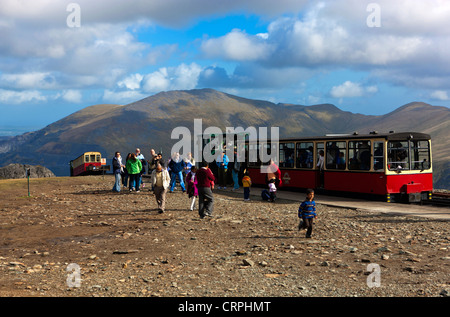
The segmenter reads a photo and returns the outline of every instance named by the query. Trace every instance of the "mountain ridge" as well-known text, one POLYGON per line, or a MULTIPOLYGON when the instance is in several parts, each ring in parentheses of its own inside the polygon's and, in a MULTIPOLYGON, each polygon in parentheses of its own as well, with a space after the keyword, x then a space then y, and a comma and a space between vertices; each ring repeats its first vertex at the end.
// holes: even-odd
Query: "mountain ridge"
POLYGON ((352 133, 356 131, 362 134, 375 130, 382 132, 394 130, 398 132, 411 130, 431 134, 433 141, 433 159, 438 167, 436 185, 449 187, 445 177, 450 169, 448 161, 450 142, 447 136, 450 129, 450 109, 421 102, 411 102, 383 115, 366 115, 344 111, 331 104, 322 104, 309 106, 280 103, 276 104, 269 101, 250 99, 232 95, 212 89, 197 89, 161 92, 126 105, 104 104, 89 106, 59 120, 39 130, 27 133, 0 141, 0 157, 2 164, 18 163, 47 166, 57 175, 68 175, 68 162, 85 151, 98 150, 109 160, 117 149, 125 153, 134 151, 136 147, 140 147, 146 156, 151 148, 169 153, 171 145, 178 141, 170 138, 171 130, 182 125, 193 131, 194 119, 203 119, 203 128, 214 125, 225 131, 225 127, 249 127, 276 126, 280 127, 280 137, 315 136, 331 133, 352 133), (446 180, 442 185, 440 179, 446 180))

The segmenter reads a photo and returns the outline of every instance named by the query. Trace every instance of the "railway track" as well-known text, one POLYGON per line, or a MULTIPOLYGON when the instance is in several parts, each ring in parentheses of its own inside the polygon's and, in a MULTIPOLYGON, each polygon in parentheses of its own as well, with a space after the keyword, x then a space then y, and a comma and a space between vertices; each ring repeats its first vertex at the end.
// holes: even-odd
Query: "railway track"
POLYGON ((439 206, 450 207, 450 193, 446 192, 434 192, 433 191, 431 200, 427 203, 437 206, 439 206))

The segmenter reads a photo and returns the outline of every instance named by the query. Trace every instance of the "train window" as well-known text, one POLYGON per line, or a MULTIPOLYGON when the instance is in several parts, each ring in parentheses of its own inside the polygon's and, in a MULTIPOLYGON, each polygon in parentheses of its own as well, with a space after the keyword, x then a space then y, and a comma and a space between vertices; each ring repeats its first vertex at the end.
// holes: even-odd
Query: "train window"
POLYGON ((88 163, 89 161, 89 155, 85 155, 85 162, 88 163))
POLYGON ((312 168, 313 166, 313 145, 315 145, 311 142, 300 142, 296 144, 296 167, 299 168, 312 168))
POLYGON ((279 146, 279 157, 280 167, 286 167, 290 168, 294 167, 294 159, 295 143, 280 143, 279 146))
POLYGON ((96 155, 96 162, 101 162, 101 155, 96 155))
POLYGON ((371 145, 370 141, 363 140, 365 141, 349 141, 348 148, 348 166, 349 170, 370 170, 371 149, 371 145))
POLYGON ((316 143, 316 157, 317 159, 316 164, 316 168, 320 170, 323 170, 324 168, 324 158, 325 154, 324 149, 324 143, 320 142, 316 143))
POLYGON ((259 150, 260 144, 254 143, 253 144, 249 144, 248 159, 248 165, 250 166, 254 166, 256 167, 261 165, 261 163, 258 157, 259 150))
POLYGON ((419 140, 411 140, 411 159, 412 169, 419 170, 429 169, 431 167, 430 158, 429 142, 425 140, 417 141, 419 140))
POLYGON ((409 161, 409 148, 408 141, 389 141, 388 144, 388 170, 396 170, 398 171, 403 170, 410 170, 409 161))
POLYGON ((373 165, 374 163, 374 170, 383 170, 384 168, 384 142, 374 142, 374 154, 373 156, 374 160, 373 165))
POLYGON ((331 142, 327 142, 326 163, 327 170, 328 169, 345 169, 346 159, 346 142, 344 141, 339 142, 335 141, 331 142))
POLYGON ((95 157, 94 153, 93 155, 92 153, 90 156, 90 162, 96 162, 95 157))

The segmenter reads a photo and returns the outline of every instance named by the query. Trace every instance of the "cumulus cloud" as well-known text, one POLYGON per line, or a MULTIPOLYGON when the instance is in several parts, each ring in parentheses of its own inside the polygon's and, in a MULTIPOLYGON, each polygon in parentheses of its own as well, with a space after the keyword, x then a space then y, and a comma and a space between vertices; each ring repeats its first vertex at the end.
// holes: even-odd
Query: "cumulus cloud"
POLYGON ((431 93, 430 97, 437 100, 446 101, 450 100, 450 99, 446 91, 440 90, 436 90, 431 93))
POLYGON ((11 90, 0 89, 0 103, 9 104, 20 104, 26 102, 44 102, 48 99, 40 92, 36 90, 17 91, 11 90))
POLYGON ((378 90, 376 86, 374 86, 362 87, 361 84, 352 82, 350 81, 346 81, 342 84, 337 86, 332 87, 331 92, 330 90, 330 95, 335 98, 347 98, 360 97, 366 94, 367 93, 376 93, 378 90))
POLYGON ((142 81, 142 90, 148 93, 151 93, 169 90, 183 90, 196 88, 199 76, 202 70, 201 66, 195 63, 192 63, 188 65, 184 63, 176 67, 163 67, 152 73, 145 75, 142 81))
POLYGON ((283 67, 301 67, 315 69, 321 68, 330 70, 344 67, 355 70, 370 71, 387 81, 391 80, 393 74, 398 78, 404 78, 401 83, 415 87, 432 83, 435 88, 448 87, 448 74, 450 70, 450 56, 447 52, 447 44, 450 40, 450 2, 438 1, 377 1, 381 11, 381 27, 377 28, 369 27, 366 20, 369 15, 366 2, 354 0, 338 0, 332 1, 311 2, 306 8, 303 15, 278 18, 271 22, 266 32, 253 35, 236 29, 227 34, 217 38, 208 38, 203 41, 202 50, 209 57, 221 58, 242 63, 250 61, 268 68, 283 67), (420 83, 414 84, 420 78, 420 83))
POLYGON ((229 60, 240 61, 247 61, 264 60, 271 52, 271 47, 264 41, 267 39, 267 35, 263 35, 259 34, 255 36, 251 36, 240 30, 236 29, 221 38, 205 40, 202 44, 202 49, 207 57, 218 57, 229 60))

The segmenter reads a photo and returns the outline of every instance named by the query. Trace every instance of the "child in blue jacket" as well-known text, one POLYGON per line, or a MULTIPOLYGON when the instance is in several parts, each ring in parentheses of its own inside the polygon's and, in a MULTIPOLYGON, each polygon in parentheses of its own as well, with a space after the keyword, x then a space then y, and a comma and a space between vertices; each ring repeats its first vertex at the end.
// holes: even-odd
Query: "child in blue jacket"
POLYGON ((307 196, 305 200, 300 204, 298 212, 298 217, 301 218, 298 229, 307 229, 306 234, 306 238, 311 238, 311 234, 313 229, 313 218, 317 218, 316 209, 316 205, 314 199, 314 190, 308 189, 306 192, 307 196))

